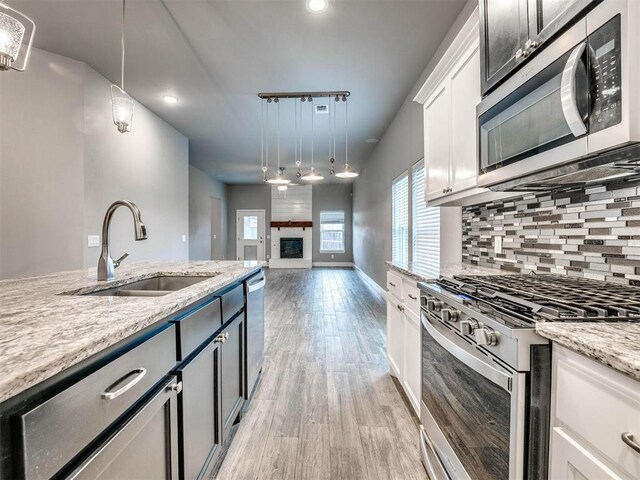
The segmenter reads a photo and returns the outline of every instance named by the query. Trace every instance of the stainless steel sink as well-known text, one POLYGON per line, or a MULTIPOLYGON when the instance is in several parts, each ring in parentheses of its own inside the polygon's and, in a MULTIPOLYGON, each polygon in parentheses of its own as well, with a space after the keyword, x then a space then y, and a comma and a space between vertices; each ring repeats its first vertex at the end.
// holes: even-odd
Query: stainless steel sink
POLYGON ((152 277, 106 289, 88 292, 83 292, 75 293, 79 295, 110 296, 162 296, 182 289, 212 278, 212 276, 174 276, 158 275, 152 277))

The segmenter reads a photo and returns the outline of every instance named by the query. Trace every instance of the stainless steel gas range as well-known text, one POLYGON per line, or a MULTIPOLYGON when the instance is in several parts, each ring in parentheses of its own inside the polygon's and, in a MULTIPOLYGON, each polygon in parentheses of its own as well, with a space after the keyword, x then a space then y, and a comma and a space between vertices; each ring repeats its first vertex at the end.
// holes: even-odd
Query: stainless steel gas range
POLYGON ((535 333, 535 321, 640 321, 640 288, 556 275, 496 275, 491 276, 457 276, 451 279, 443 278, 433 284, 422 284, 422 367, 421 444, 424 464, 432 479, 547 479, 551 370, 551 350, 548 340, 535 333))

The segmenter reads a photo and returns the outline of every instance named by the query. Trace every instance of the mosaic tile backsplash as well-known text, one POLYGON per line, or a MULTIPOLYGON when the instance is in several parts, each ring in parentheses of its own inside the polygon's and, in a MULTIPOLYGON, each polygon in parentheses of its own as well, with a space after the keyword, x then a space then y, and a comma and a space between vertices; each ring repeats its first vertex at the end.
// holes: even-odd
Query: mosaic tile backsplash
POLYGON ((463 260, 472 264, 519 272, 536 271, 640 285, 640 180, 549 193, 529 194, 499 202, 463 208, 463 260), (496 238, 501 237, 503 253, 496 253, 496 238))

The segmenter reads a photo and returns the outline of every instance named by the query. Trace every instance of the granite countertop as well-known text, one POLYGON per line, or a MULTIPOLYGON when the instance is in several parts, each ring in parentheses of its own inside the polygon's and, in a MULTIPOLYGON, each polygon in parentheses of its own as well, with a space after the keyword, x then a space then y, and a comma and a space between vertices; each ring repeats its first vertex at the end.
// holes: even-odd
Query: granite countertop
POLYGON ((461 262, 449 265, 440 269, 439 275, 435 276, 418 268, 411 263, 404 264, 388 261, 386 263, 389 268, 409 277, 419 282, 432 283, 436 281, 440 276, 451 277, 457 275, 500 275, 509 274, 512 272, 506 272, 502 270, 483 267, 461 262))
POLYGON ((565 347, 585 355, 635 379, 640 381, 640 323, 629 323, 561 322, 538 322, 535 330, 541 335, 565 347))
POLYGON ((116 272, 116 279, 111 282, 96 282, 96 268, 64 272, 35 277, 0 281, 0 402, 5 400, 124 339, 236 280, 259 270, 265 262, 214 261, 184 262, 146 262, 122 265, 116 272), (213 276, 209 279, 161 297, 122 297, 69 295, 62 293, 77 292, 87 293, 158 275, 213 276))

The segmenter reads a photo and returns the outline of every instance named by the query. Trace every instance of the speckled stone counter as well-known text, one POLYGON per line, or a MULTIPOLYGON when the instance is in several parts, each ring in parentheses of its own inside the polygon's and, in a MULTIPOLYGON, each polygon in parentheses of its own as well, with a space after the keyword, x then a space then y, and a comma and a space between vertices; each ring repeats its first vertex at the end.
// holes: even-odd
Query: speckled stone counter
POLYGON ((207 262, 185 262, 148 262, 122 265, 116 272, 116 280, 109 282, 96 282, 96 268, 21 279, 0 281, 0 402, 13 396, 168 316, 195 301, 239 279, 259 270, 264 262, 211 261, 207 262), (131 297, 87 296, 64 294, 74 292, 85 293, 144 279, 158 274, 167 275, 211 276, 211 278, 161 297, 131 297))
MULTIPOLYGON (((509 274, 510 272, 485 267, 481 267, 465 263, 457 263, 441 268, 439 276, 451 277, 457 275, 494 275, 509 274)), ((387 261, 386 263, 389 268, 414 280, 420 282, 431 283, 436 281, 440 277, 429 274, 409 263, 403 264, 387 261)))
POLYGON ((559 344, 600 362, 633 378, 640 381, 640 323, 573 323, 567 322, 545 323, 536 323, 536 331, 543 336, 559 344))

